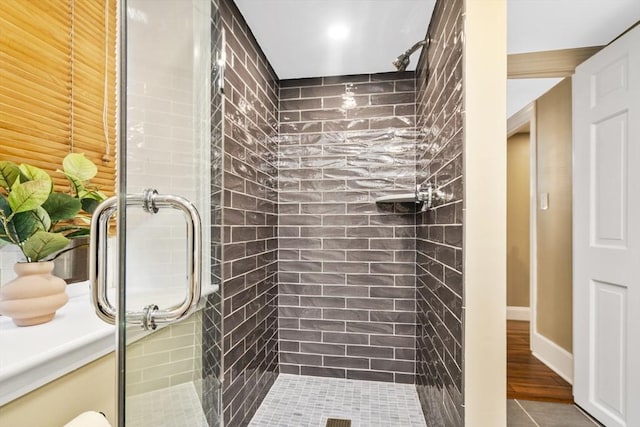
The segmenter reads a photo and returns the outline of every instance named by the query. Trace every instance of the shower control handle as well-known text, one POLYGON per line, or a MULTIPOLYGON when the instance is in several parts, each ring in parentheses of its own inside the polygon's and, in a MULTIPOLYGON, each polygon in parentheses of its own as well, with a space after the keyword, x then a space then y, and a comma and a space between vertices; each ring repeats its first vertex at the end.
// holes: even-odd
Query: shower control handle
MULTIPOLYGON (((160 310, 153 304, 146 307, 140 312, 126 312, 127 323, 141 325, 145 330, 155 329, 157 324, 165 324, 180 321, 195 311, 199 302, 201 293, 201 283, 202 229, 200 217, 196 209, 192 203, 182 197, 171 195, 161 195, 155 190, 146 190, 140 195, 126 195, 126 206, 141 206, 148 214, 157 214, 161 208, 170 208, 182 211, 186 219, 187 239, 187 265, 188 289, 184 300, 179 304, 160 310)), ((118 198, 114 196, 104 201, 96 208, 91 221, 90 246, 90 277, 92 302, 99 318, 108 323, 115 324, 117 319, 117 311, 115 306, 109 301, 107 293, 108 285, 106 277, 108 260, 107 253, 107 237, 110 219, 117 210, 117 204, 118 198)))
POLYGON ((426 182, 420 185, 417 185, 415 194, 416 202, 423 203, 423 209, 430 209, 435 207, 444 203, 450 202, 453 198, 451 194, 447 193, 433 183, 431 182, 426 182))

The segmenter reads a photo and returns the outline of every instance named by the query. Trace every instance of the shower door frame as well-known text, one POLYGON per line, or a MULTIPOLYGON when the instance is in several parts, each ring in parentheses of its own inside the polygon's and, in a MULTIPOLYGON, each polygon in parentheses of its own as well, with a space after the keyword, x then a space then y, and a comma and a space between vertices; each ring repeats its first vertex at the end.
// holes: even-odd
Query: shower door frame
MULTIPOLYGON (((117 27, 116 57, 117 93, 118 98, 116 117, 117 117, 116 182, 115 189, 118 208, 113 215, 116 219, 118 252, 113 261, 117 264, 117 273, 114 278, 120 285, 116 287, 117 306, 126 307, 127 269, 127 250, 126 239, 127 222, 126 203, 128 188, 127 175, 127 157, 128 149, 127 136, 128 66, 127 62, 128 46, 128 0, 119 0, 117 4, 117 16, 119 20, 117 27)), ((205 183, 209 203, 207 212, 201 212, 203 220, 202 239, 204 257, 212 260, 212 264, 202 264, 203 283, 207 283, 204 275, 210 275, 212 284, 218 285, 220 307, 216 307, 216 300, 210 295, 202 295, 198 311, 204 312, 208 308, 222 312, 222 284, 213 273, 213 262, 223 263, 221 259, 215 259, 212 248, 211 229, 217 227, 221 229, 221 221, 215 224, 205 219, 213 217, 213 193, 214 171, 220 174, 218 185, 222 188, 222 172, 215 170, 213 149, 207 149, 206 167, 212 171, 209 181, 205 183)), ((127 383, 127 321, 127 309, 119 309, 115 315, 116 329, 115 334, 116 388, 115 405, 117 426, 125 426, 126 419, 127 383)), ((210 65, 207 70, 209 86, 204 88, 203 93, 194 96, 208 96, 208 105, 212 105, 214 94, 210 89, 218 84, 217 96, 221 96, 220 105, 222 115, 219 123, 213 123, 213 108, 209 109, 209 126, 198 131, 209 138, 202 142, 211 148, 214 128, 219 126, 220 140, 217 144, 223 153, 224 118, 224 96, 221 97, 224 78, 224 66, 219 67, 218 57, 210 56, 204 63, 210 65)), ((224 29, 221 34, 213 33, 214 15, 219 16, 219 3, 214 0, 201 0, 211 2, 209 21, 206 30, 210 36, 208 47, 201 43, 203 53, 211 55, 219 55, 224 64, 224 29)), ((213 410, 219 419, 219 423, 210 427, 222 426, 221 402, 222 360, 220 360, 219 372, 214 372, 214 378, 220 382, 219 399, 213 402, 214 406, 213 410)), ((213 313, 214 321, 222 329, 222 319, 217 317, 217 313, 213 313)), ((194 45, 203 40, 194 33, 194 45)), ((204 366, 201 366, 201 372, 204 377, 204 366)), ((222 341, 216 344, 222 349, 222 341)), ((205 397, 201 396, 201 405, 205 397)), ((199 327, 203 327, 205 319, 199 327)), ((200 346, 204 348, 202 339, 200 346)))
MULTIPOLYGON (((125 172, 127 165, 126 155, 127 149, 127 42, 127 6, 128 0, 119 0, 118 5, 118 25, 116 57, 118 64, 117 70, 118 98, 117 103, 119 109, 117 113, 118 121, 117 128, 118 132, 116 154, 116 191, 117 203, 116 220, 118 247, 116 262, 118 266, 116 278, 117 283, 126 284, 126 233, 126 205, 127 183, 125 172)), ((116 310, 116 326, 115 330, 116 340, 115 347, 116 371, 116 398, 115 403, 117 426, 125 426, 125 419, 126 415, 124 402, 126 398, 126 352, 120 349, 126 348, 126 333, 122 333, 126 327, 126 310, 116 310)), ((125 286, 116 286, 118 306, 125 306, 125 286)))

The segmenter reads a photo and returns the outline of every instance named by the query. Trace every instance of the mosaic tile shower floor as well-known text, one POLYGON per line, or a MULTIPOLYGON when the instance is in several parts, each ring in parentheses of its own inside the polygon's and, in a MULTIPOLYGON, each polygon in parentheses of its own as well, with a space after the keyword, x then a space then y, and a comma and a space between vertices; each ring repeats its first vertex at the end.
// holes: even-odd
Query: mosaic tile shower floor
POLYGON ((426 427, 415 388, 411 385, 367 381, 339 379, 280 374, 278 378, 250 423, 248 427, 325 427, 328 418, 350 419, 353 427, 426 427))
POLYGON ((202 409, 194 383, 190 382, 138 395, 127 398, 127 427, 142 427, 155 426, 178 427, 209 427, 202 409))

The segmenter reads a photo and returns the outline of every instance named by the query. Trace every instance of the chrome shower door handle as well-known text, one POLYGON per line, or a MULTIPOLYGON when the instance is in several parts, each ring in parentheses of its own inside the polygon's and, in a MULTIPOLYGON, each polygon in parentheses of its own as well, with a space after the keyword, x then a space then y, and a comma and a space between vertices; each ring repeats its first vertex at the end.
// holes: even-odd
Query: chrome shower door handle
MULTIPOLYGON (((182 197, 171 195, 160 195, 154 190, 145 190, 143 194, 126 196, 126 206, 141 206, 148 214, 157 214, 161 208, 170 208, 179 210, 185 215, 187 234, 187 267, 188 287, 185 298, 181 303, 161 310, 154 304, 147 305, 142 311, 130 312, 126 314, 127 322, 140 324, 144 329, 155 329, 158 324, 177 322, 188 316, 196 310, 201 294, 201 285, 202 229, 200 217, 197 210, 192 203, 182 197)), ((94 212, 91 223, 90 252, 90 274, 92 302, 98 316, 107 323, 116 324, 116 307, 108 300, 106 274, 108 261, 107 252, 107 238, 110 217, 117 211, 117 197, 112 197, 101 203, 94 212)))
POLYGON ((108 286, 106 275, 108 261, 107 250, 107 238, 110 218, 117 211, 117 197, 113 196, 100 203, 95 210, 91 219, 90 232, 90 243, 89 258, 90 256, 89 276, 91 291, 91 300, 97 315, 102 320, 111 324, 116 324, 116 308, 108 299, 107 292, 108 286))
POLYGON ((155 190, 147 190, 141 195, 127 196, 127 204, 142 205, 144 210, 151 214, 157 214, 161 208, 170 208, 179 210, 185 215, 187 230, 187 267, 188 287, 185 298, 182 302, 166 309, 160 309, 154 304, 145 307, 142 312, 127 313, 127 318, 142 325, 144 329, 155 329, 157 325, 177 322, 187 317, 195 311, 199 302, 201 294, 201 283, 202 269, 201 265, 202 251, 202 229, 200 216, 194 205, 187 200, 179 196, 158 194, 155 190))

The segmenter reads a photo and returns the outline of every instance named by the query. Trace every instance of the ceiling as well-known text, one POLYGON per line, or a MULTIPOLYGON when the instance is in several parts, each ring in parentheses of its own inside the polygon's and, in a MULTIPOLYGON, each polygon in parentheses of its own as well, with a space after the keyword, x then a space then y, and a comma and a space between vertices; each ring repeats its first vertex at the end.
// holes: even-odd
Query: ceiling
MULTIPOLYGON (((606 45, 640 19, 640 0, 508 0, 508 54, 593 46, 606 45)), ((556 78, 546 79, 513 79, 508 81, 507 86, 508 97, 507 104, 507 118, 512 115, 546 92, 561 80, 556 78)))
MULTIPOLYGON (((425 36, 436 0, 234 0, 237 4, 280 79, 394 71, 392 60, 425 36)), ((519 53, 601 45, 611 42, 614 38, 640 19, 640 0, 508 0, 508 53, 519 53)), ((508 106, 510 115, 541 95, 556 83, 557 79, 522 79, 509 82, 508 106)), ((419 55, 418 51, 411 56, 412 62, 408 69, 414 69, 419 55)))
POLYGON ((640 0, 508 0, 508 54, 561 49, 603 45, 608 43, 640 19, 640 0))
MULTIPOLYGON (((280 79, 355 74, 363 74, 388 71, 394 71, 391 61, 425 36, 435 0, 234 0, 280 79)), ((419 53, 412 55, 413 70, 419 53)))

